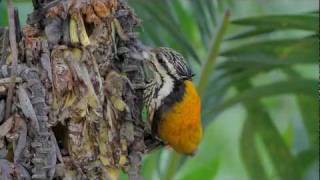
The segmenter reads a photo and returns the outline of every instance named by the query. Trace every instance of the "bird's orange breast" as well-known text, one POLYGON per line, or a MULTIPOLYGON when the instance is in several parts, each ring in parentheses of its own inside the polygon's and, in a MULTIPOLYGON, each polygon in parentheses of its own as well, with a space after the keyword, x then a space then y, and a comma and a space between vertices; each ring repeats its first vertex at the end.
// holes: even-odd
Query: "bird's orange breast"
POLYGON ((180 153, 189 154, 193 154, 197 148, 198 144, 199 144, 202 137, 202 129, 200 113, 201 109, 201 102, 196 90, 191 81, 185 81, 185 92, 183 96, 182 100, 174 104, 167 112, 162 115, 158 125, 158 136, 175 150, 180 153))

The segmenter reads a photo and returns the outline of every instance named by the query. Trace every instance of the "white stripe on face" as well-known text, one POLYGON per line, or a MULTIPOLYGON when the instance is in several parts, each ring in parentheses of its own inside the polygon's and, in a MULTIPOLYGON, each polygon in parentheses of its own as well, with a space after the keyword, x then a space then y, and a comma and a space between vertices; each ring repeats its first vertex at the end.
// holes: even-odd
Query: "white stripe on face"
MULTIPOLYGON (((154 60, 153 63, 157 69, 159 73, 159 74, 162 78, 163 82, 162 86, 159 90, 158 95, 156 99, 157 105, 159 106, 164 98, 165 98, 173 91, 174 85, 174 81, 171 76, 168 75, 166 69, 156 60, 154 60)), ((157 85, 161 86, 161 84, 159 84, 157 85)))

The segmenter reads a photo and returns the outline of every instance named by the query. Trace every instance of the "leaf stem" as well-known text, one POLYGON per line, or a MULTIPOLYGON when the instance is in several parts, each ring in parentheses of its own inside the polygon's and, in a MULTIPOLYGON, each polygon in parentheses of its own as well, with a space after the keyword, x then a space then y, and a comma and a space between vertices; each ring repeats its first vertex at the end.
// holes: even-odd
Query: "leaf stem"
POLYGON ((200 79, 197 90, 198 90, 198 92, 201 97, 203 96, 205 91, 208 84, 209 78, 219 53, 221 43, 223 40, 224 35, 227 29, 229 23, 229 19, 230 15, 229 11, 226 11, 224 17, 223 21, 217 33, 215 38, 213 38, 211 47, 209 53, 208 57, 204 65, 200 75, 200 79))

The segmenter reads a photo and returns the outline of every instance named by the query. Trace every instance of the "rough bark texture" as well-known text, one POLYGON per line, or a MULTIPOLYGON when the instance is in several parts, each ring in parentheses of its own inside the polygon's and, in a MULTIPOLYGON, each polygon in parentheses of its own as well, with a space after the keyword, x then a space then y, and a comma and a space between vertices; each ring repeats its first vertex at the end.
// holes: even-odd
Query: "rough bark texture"
POLYGON ((128 6, 124 0, 41 0, 33 0, 35 11, 28 16, 27 25, 21 29, 16 26, 16 36, 18 43, 18 64, 15 70, 12 65, 12 57, 14 52, 11 51, 7 28, 0 29, 0 179, 116 179, 120 169, 124 170, 132 180, 141 179, 139 173, 142 155, 158 144, 157 140, 153 139, 148 125, 143 117, 143 90, 149 82, 148 71, 145 60, 148 49, 139 42, 133 28, 139 25, 139 20, 128 6), (10 83, 14 83, 12 106, 10 108, 10 116, 5 119, 6 101, 10 83), (13 81, 10 77, 15 73, 17 78, 13 81))

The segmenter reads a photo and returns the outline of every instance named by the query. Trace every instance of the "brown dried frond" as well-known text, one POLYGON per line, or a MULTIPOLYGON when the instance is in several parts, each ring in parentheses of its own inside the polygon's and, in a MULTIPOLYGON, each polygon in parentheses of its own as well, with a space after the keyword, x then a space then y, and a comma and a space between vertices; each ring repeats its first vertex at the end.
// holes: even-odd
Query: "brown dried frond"
POLYGON ((27 37, 35 37, 39 35, 40 33, 40 32, 39 28, 35 27, 31 25, 27 25, 29 24, 25 25, 22 29, 23 34, 27 37))
POLYGON ((63 6, 64 5, 60 4, 59 5, 51 7, 47 12, 46 16, 49 17, 55 17, 61 15, 64 10, 63 6))
POLYGON ((53 83, 57 93, 61 95, 64 95, 66 92, 71 90, 73 86, 73 80, 72 73, 68 66, 64 61, 62 55, 63 55, 63 51, 61 50, 54 50, 52 53, 52 57, 51 57, 53 61, 52 63, 53 65, 52 69, 53 73, 53 83))
POLYGON ((86 6, 82 8, 82 12, 85 16, 86 17, 85 20, 88 24, 89 23, 100 24, 101 22, 101 20, 95 13, 92 6, 91 5, 87 5, 89 6, 86 6))
POLYGON ((95 12, 99 17, 103 18, 109 16, 111 13, 111 9, 108 7, 107 7, 105 3, 102 2, 104 1, 98 0, 92 0, 92 4, 95 12))

